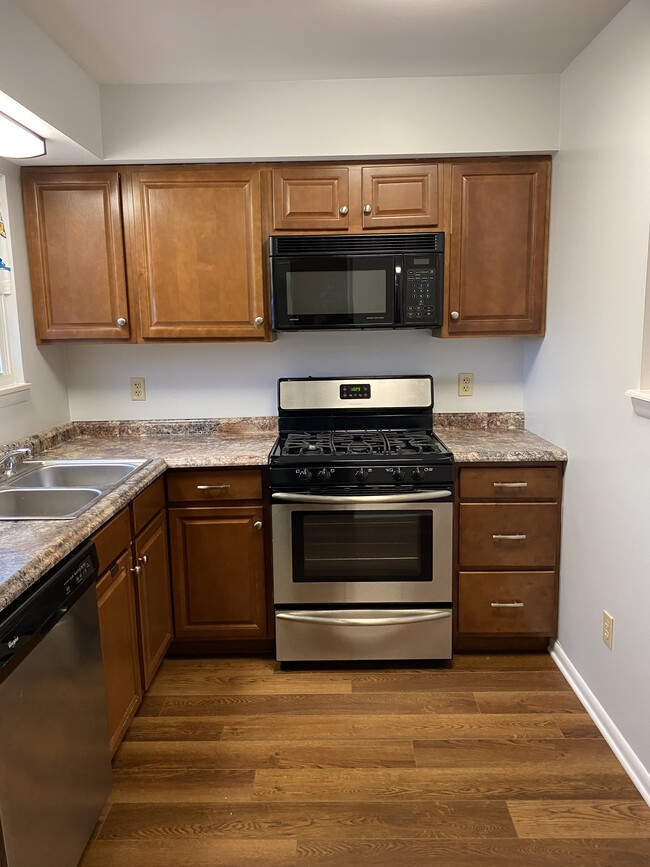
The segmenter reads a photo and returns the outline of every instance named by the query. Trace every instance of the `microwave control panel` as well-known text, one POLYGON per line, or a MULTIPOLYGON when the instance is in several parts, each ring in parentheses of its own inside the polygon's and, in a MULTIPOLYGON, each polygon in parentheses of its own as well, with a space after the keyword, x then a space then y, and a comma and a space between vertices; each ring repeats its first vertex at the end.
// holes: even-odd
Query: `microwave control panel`
POLYGON ((427 325, 439 324, 440 313, 439 304, 440 293, 437 266, 437 256, 404 256, 404 277, 403 282, 404 292, 403 297, 402 316, 403 322, 407 323, 427 325))

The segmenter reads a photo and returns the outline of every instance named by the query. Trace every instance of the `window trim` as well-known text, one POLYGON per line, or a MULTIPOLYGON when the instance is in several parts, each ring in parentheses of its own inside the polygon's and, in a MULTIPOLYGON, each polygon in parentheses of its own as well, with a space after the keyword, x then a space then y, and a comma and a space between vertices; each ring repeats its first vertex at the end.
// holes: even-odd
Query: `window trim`
MULTIPOLYGON (((24 394, 32 386, 24 380, 18 321, 18 316, 14 270, 11 268, 9 292, 0 294, 0 356, 7 366, 6 372, 0 371, 0 408, 24 401, 29 396, 24 394)), ((8 261, 13 262, 11 247, 11 237, 6 180, 4 175, 0 173, 0 207, 7 235, 7 243, 10 255, 8 261)))

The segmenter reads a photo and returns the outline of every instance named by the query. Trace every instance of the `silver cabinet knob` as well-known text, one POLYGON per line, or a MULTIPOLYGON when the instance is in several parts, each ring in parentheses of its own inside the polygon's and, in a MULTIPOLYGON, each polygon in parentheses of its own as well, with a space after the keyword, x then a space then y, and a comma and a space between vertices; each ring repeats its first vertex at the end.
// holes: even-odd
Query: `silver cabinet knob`
POLYGON ((261 530, 262 528, 262 522, 260 521, 256 521, 253 525, 256 530, 261 530))
POLYGON ((264 318, 260 316, 259 316, 255 318, 254 323, 254 324, 258 327, 262 326, 264 322, 264 318))
POLYGON ((458 320, 460 315, 459 312, 455 311, 451 311, 450 315, 451 319, 455 321, 458 320))
POLYGON ((370 204, 365 204, 363 207, 363 213, 366 214, 370 214, 372 211, 372 205, 370 204))
POLYGON ((138 576, 142 570, 141 566, 138 565, 131 568, 131 572, 138 576))
POLYGON ((339 213, 343 216, 347 215, 349 210, 348 206, 346 205, 342 205, 339 209, 339 213))
POLYGON ((121 317, 117 318, 116 323, 119 327, 125 327, 127 323, 127 321, 124 317, 121 317))
POLYGON ((138 563, 142 565, 142 566, 146 566, 148 562, 148 557, 149 556, 145 555, 143 556, 138 558, 138 563))

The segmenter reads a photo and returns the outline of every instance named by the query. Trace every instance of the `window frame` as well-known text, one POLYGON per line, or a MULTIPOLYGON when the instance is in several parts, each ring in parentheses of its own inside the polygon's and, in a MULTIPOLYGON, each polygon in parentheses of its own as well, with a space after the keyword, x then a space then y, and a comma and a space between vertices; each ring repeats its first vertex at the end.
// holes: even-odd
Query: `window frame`
POLYGON ((23 393, 29 390, 31 384, 24 382, 19 330, 15 279, 11 241, 11 233, 9 216, 6 177, 0 172, 0 208, 7 236, 8 258, 11 269, 9 289, 6 293, 0 291, 0 407, 18 402, 26 398, 23 393))

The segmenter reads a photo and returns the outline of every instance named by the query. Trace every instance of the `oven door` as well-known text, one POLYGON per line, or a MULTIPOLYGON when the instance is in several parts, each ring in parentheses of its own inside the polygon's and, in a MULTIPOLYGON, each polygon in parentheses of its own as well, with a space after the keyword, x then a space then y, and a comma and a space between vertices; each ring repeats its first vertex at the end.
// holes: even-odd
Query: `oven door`
MULTIPOLYGON (((320 605, 389 603, 410 605, 420 603, 450 604, 452 596, 452 503, 431 501, 403 502, 410 495, 378 497, 320 497, 308 494, 297 495, 281 494, 307 502, 274 503, 272 507, 274 590, 276 605, 320 605)), ((450 491, 411 494, 413 498, 428 496, 453 497, 450 491)))
POLYGON ((272 256, 273 328, 280 330, 393 326, 396 322, 396 269, 401 260, 391 256, 351 256, 342 254, 326 256, 272 256))

